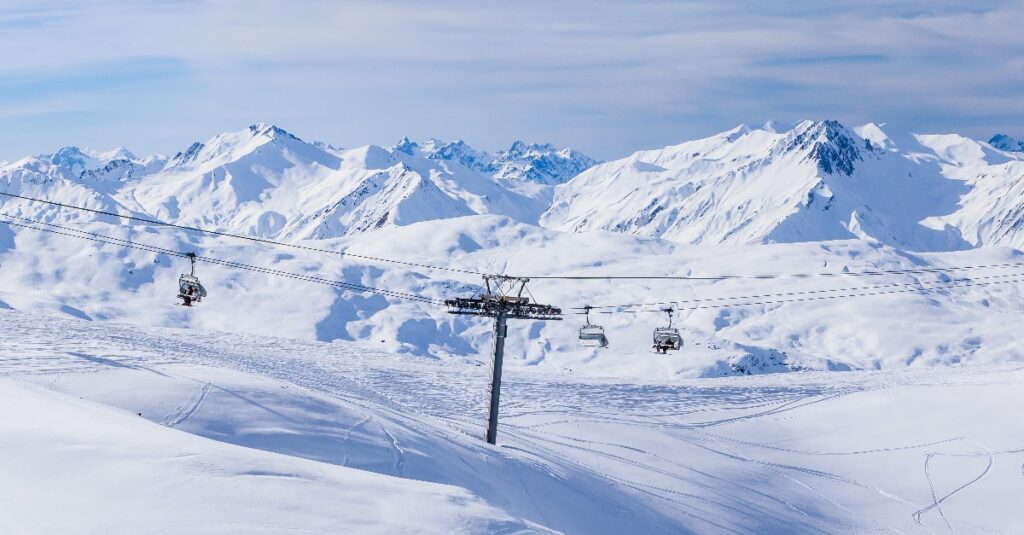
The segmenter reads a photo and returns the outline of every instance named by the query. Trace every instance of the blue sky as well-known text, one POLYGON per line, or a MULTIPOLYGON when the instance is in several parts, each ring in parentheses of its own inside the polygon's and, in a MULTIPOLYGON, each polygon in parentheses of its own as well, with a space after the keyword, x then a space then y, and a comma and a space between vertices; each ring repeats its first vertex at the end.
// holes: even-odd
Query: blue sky
POLYGON ((399 137, 461 139, 490 151, 520 139, 574 146, 603 159, 719 132, 741 123, 832 118, 848 123, 883 122, 916 132, 954 132, 981 138, 1000 132, 1024 137, 1024 2, 864 1, 854 2, 668 1, 417 1, 133 0, 0 0, 0 161, 74 145, 105 149, 123 145, 140 154, 180 151, 194 141, 256 122, 273 122, 303 137, 345 146, 394 143, 399 137))

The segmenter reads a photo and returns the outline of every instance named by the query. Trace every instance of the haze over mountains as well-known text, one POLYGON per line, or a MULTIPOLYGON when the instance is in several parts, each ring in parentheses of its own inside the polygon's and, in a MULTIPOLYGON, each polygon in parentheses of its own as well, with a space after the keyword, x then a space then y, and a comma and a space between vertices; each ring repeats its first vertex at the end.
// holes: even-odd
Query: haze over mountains
MULTIPOLYGON (((104 153, 71 147, 0 166, 0 183, 8 193, 190 225, 355 253, 482 272, 521 275, 565 274, 748 274, 913 268, 1016 262, 1024 240, 1024 157, 1004 135, 986 142, 955 135, 917 135, 874 124, 852 127, 833 121, 805 121, 795 125, 743 126, 709 137, 601 163, 574 150, 520 142, 492 155, 461 142, 402 140, 395 145, 341 149, 322 142, 308 142, 274 125, 258 124, 198 142, 172 156, 137 157, 124 148, 104 153)), ((681 353, 648 363, 650 327, 664 322, 658 306, 598 318, 608 327, 613 347, 602 351, 577 347, 573 321, 537 325, 509 334, 511 363, 625 375, 712 375, 814 368, 840 369, 1019 358, 1012 329, 992 321, 991 303, 1001 302, 1001 313, 1024 311, 1024 300, 1013 286, 979 286, 927 294, 858 299, 856 322, 845 311, 846 301, 767 305, 684 311, 680 318, 688 344, 681 353), (899 316, 936 319, 912 338, 890 326, 899 316)), ((414 303, 201 264, 200 272, 212 295, 189 314, 172 304, 180 262, 169 256, 105 246, 96 255, 83 240, 15 226, 0 229, 0 302, 18 308, 49 310, 89 318, 382 344, 383 350, 476 359, 490 342, 489 326, 414 303)), ((151 226, 124 226, 124 221, 17 199, 0 199, 0 213, 182 251, 441 299, 475 290, 480 277, 303 254, 151 226)), ((709 285, 533 283, 539 299, 568 308, 592 304, 670 302, 685 309, 694 299, 794 292, 793 283, 732 282, 709 285)), ((904 276, 892 285, 926 285, 951 280, 935 275, 904 276)))

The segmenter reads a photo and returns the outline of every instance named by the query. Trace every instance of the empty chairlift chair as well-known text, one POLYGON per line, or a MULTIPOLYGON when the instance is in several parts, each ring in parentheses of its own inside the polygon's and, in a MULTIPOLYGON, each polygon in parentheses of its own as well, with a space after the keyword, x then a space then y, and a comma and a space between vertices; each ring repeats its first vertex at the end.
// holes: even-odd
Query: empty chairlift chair
POLYGON ((603 326, 591 324, 589 320, 589 312, 593 307, 586 305, 583 310, 586 317, 585 324, 580 327, 578 336, 580 345, 590 347, 599 347, 603 348, 608 346, 608 340, 605 334, 603 326))
POLYGON ((195 268, 196 254, 190 252, 187 255, 191 262, 191 274, 181 274, 179 281, 179 287, 178 298, 183 299, 183 306, 192 306, 193 303, 197 303, 208 294, 205 289, 195 275, 195 268))
POLYGON ((659 327, 654 329, 653 334, 653 347, 657 353, 665 354, 670 350, 679 350, 683 344, 681 336, 677 328, 672 327, 672 318, 674 310, 670 308, 663 310, 668 314, 669 322, 667 327, 659 327))

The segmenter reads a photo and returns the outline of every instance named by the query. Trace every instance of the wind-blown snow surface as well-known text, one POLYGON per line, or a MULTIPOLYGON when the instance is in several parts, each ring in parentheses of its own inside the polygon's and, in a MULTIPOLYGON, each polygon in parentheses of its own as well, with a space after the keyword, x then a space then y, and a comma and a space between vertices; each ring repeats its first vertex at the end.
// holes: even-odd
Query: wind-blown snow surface
MULTIPOLYGON (((8 380, 0 380, 0 395, 7 410, 0 428, 6 439, 0 447, 0 460, 5 476, 0 492, 4 507, 0 528, 6 533, 295 533, 496 532, 541 531, 537 526, 512 518, 464 490, 389 477, 216 442, 160 427, 133 414, 8 380)), ((174 394, 163 393, 143 401, 153 404, 174 394)))
POLYGON ((145 328, 0 310, 0 394, 6 414, 0 421, 0 497, 7 506, 0 522, 3 532, 204 533, 471 532, 662 533, 843 533, 868 531, 990 533, 1018 530, 1024 491, 1024 430, 1014 423, 1024 398, 1024 370, 1018 366, 961 366, 902 372, 805 373, 648 383, 509 371, 506 376, 499 448, 481 442, 487 367, 382 354, 345 342, 329 344, 193 330, 145 328))

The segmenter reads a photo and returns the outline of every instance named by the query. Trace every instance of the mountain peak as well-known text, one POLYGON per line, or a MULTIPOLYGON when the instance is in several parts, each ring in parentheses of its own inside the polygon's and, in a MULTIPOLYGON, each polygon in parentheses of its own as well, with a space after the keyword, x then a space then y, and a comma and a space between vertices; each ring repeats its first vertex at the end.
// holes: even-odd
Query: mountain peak
POLYGON ((492 159, 488 153, 476 150, 462 140, 446 141, 435 138, 430 138, 422 143, 414 142, 406 136, 393 146, 392 150, 413 156, 434 160, 455 162, 465 167, 483 173, 492 159))
POLYGON ((255 136, 265 136, 272 139, 281 138, 299 140, 296 136, 273 124, 263 123, 256 123, 248 127, 251 134, 255 136))
POLYGON ((1004 134, 996 134, 987 142, 992 146, 1000 150, 1011 152, 1024 152, 1024 141, 1022 141, 1004 134))
POLYGON ((809 158, 817 162, 819 169, 822 173, 831 174, 841 173, 848 176, 852 175, 854 168, 854 162, 863 160, 858 148, 857 134, 837 121, 833 120, 815 121, 807 121, 800 122, 793 130, 786 146, 786 150, 809 150, 809 158))
POLYGON ((392 149, 410 155, 429 159, 454 162, 472 170, 498 178, 527 181, 550 185, 563 183, 600 162, 570 148, 559 149, 550 143, 530 143, 520 140, 513 141, 508 150, 500 151, 495 154, 477 150, 462 140, 448 141, 431 138, 422 143, 415 142, 404 136, 392 149))
POLYGON ((168 167, 185 164, 195 160, 200 152, 205 148, 204 144, 197 141, 191 145, 183 152, 179 152, 172 157, 168 164, 168 167))
POLYGON ((499 152, 488 167, 488 171, 498 178, 516 179, 550 185, 563 184, 580 173, 600 162, 570 148, 560 150, 550 143, 530 144, 516 140, 508 150, 499 152))
POLYGON ((415 151, 419 148, 419 144, 413 141, 407 136, 403 136, 401 140, 393 146, 394 150, 410 155, 414 155, 415 151))
POLYGON ((515 140, 505 154, 520 157, 528 155, 532 153, 536 154, 552 152, 556 152, 558 150, 552 143, 544 143, 540 144, 536 143, 529 143, 519 140, 515 140))
POLYGON ((75 146, 67 146, 61 148, 47 158, 55 165, 70 168, 76 165, 83 165, 86 158, 86 156, 80 148, 75 146))

